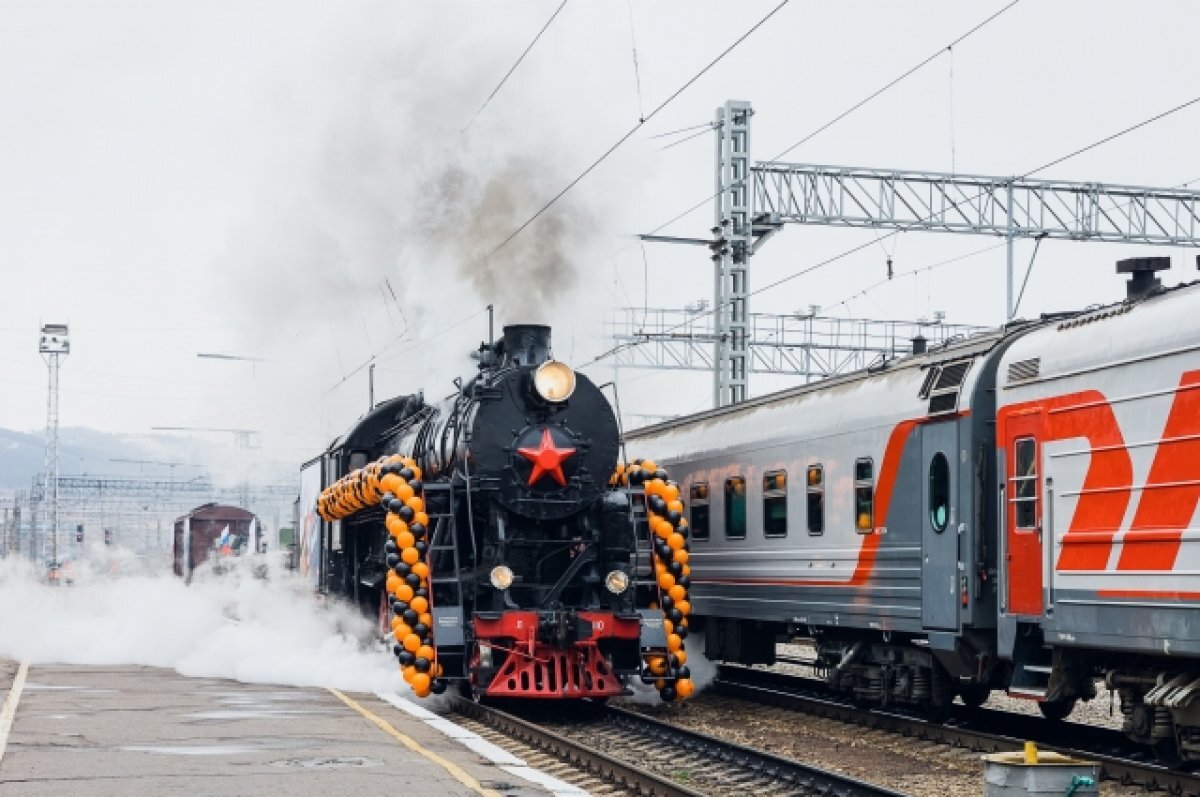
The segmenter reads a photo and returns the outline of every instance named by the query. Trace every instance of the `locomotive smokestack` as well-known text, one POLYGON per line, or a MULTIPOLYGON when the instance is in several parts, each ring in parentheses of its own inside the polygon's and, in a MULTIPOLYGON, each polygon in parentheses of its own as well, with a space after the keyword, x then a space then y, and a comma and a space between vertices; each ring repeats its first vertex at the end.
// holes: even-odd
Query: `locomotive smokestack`
POLYGON ((1118 261, 1116 270, 1120 274, 1132 275, 1127 283, 1127 299, 1135 299, 1145 297, 1161 288, 1161 281, 1154 276, 1155 272, 1169 269, 1171 264, 1169 257, 1148 257, 1144 258, 1131 258, 1118 261))
POLYGON ((528 324, 508 325, 503 328, 503 335, 501 359, 504 364, 514 364, 527 366, 541 364, 550 358, 551 330, 549 326, 528 324))

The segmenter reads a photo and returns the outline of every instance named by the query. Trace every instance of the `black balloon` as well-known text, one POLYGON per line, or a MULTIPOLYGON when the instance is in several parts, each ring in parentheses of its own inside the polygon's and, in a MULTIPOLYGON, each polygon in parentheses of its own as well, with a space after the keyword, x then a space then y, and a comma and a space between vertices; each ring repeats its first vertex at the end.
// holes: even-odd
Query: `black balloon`
POLYGON ((398 471, 398 475, 407 482, 411 482, 415 474, 412 470, 407 467, 403 467, 398 471))
POLYGON ((689 632, 686 627, 679 627, 674 630, 674 633, 682 640, 687 638, 689 632))
POLYGON ((665 686, 660 692, 660 696, 664 702, 670 702, 674 700, 676 692, 673 686, 665 686))
POLYGON ((447 681, 439 678, 440 679, 434 679, 431 685, 431 692, 435 694, 441 694, 445 692, 447 688, 447 681))
POLYGON ((418 552, 418 553, 423 559, 428 549, 428 545, 425 541, 418 540, 414 546, 418 552))
POLYGON ((415 596, 427 598, 430 596, 427 589, 423 587, 415 589, 415 596))
POLYGON ((690 669, 686 665, 680 667, 677 672, 677 677, 680 679, 687 679, 691 677, 690 669))
POLYGON ((689 576, 682 576, 677 579, 677 583, 686 588, 684 589, 690 588, 691 581, 689 576))
POLYGON ((415 515, 415 511, 406 505, 402 505, 397 511, 397 514, 406 522, 411 522, 415 515))
POLYGON ((404 648, 398 643, 393 645, 393 654, 398 657, 404 652, 404 648))
POLYGON ((393 609, 396 614, 401 615, 410 608, 406 602, 397 600, 393 604, 393 609))
POLYGON ((381 503, 386 507, 390 507, 391 502, 396 499, 395 498, 394 494, 390 492, 384 492, 381 498, 381 503))
POLYGON ((680 610, 672 608, 667 612, 668 618, 677 628, 679 623, 683 618, 683 614, 680 610))
POLYGON ((673 576, 678 577, 682 576, 682 563, 672 560, 667 566, 668 570, 673 576))
POLYGON ((660 599, 660 605, 663 610, 669 611, 674 607, 674 601, 669 595, 663 594, 660 599))
POLYGON ((429 671, 431 667, 431 663, 429 659, 422 657, 417 657, 414 662, 413 665, 418 672, 424 673, 429 671))
POLYGON ((666 471, 660 468, 654 474, 654 478, 661 480, 665 483, 668 479, 668 475, 666 471))
POLYGON ((394 553, 388 553, 386 560, 387 564, 389 568, 393 567, 400 562, 400 558, 398 554, 394 553))
POLYGON ((422 540, 426 536, 427 530, 423 524, 419 523, 412 523, 409 528, 409 530, 413 535, 416 540, 422 540))
POLYGON ((389 553, 398 553, 399 549, 394 540, 390 537, 385 543, 385 551, 389 553))
POLYGON ((676 510, 669 510, 666 515, 667 519, 673 527, 677 527, 682 517, 682 513, 676 510))
POLYGON ((414 654, 406 650, 402 650, 398 657, 401 665, 406 666, 412 665, 416 658, 414 654))
POLYGON ((409 486, 413 489, 416 494, 420 494, 423 489, 423 482, 419 479, 412 478, 408 480, 409 482, 409 486))
POLYGON ((403 613, 403 618, 406 624, 412 626, 417 622, 419 615, 416 611, 411 608, 407 608, 403 613))
POLYGON ((424 636, 428 634, 430 630, 428 626, 420 622, 416 622, 412 627, 414 633, 415 633, 419 636, 424 636))
POLYGON ((410 572, 405 578, 406 583, 415 588, 419 586, 421 582, 421 578, 416 574, 410 572))
POLYGON ((393 569, 396 574, 402 577, 408 576, 411 572, 411 566, 401 561, 394 566, 393 569))

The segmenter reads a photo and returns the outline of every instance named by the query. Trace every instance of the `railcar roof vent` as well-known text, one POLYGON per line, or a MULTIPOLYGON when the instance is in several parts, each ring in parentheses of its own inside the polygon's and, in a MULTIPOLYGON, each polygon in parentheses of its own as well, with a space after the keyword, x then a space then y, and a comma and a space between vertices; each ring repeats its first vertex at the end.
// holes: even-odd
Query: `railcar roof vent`
POLYGON ((1010 384, 1017 382, 1025 381, 1037 378, 1040 374, 1040 356, 1015 362, 1009 364, 1007 382, 1010 384))
POLYGON ((1142 298, 1161 289, 1162 285, 1161 281, 1153 275, 1157 272, 1170 269, 1171 262, 1169 257, 1144 257, 1142 258, 1128 258, 1117 262, 1117 274, 1131 274, 1127 287, 1127 299, 1137 299, 1142 298))
POLYGON ((929 399, 928 414, 933 415, 951 413, 957 410, 960 389, 971 364, 970 358, 941 364, 931 367, 924 381, 919 397, 929 399))

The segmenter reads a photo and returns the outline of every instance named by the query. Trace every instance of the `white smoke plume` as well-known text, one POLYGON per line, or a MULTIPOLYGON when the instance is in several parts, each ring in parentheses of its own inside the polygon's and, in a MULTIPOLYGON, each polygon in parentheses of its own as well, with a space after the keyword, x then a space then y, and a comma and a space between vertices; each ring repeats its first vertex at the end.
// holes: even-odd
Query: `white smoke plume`
POLYGON ((141 665, 173 669, 184 676, 226 678, 251 683, 393 692, 406 690, 391 653, 370 642, 372 625, 356 611, 345 604, 320 602, 310 587, 288 572, 270 572, 265 578, 255 573, 248 559, 221 576, 199 570, 190 586, 172 575, 126 575, 134 558, 118 557, 96 568, 80 563, 72 585, 51 586, 43 582, 43 574, 23 560, 9 558, 0 567, 0 651, 0 655, 30 662, 94 665, 141 665), (112 574, 112 561, 125 562, 120 577, 112 574))

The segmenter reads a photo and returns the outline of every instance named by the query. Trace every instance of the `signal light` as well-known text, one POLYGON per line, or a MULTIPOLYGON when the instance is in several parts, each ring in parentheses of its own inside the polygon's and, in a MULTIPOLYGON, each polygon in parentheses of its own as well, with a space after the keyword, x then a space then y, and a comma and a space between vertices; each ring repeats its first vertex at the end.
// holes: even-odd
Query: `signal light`
POLYGON ((76 530, 76 543, 82 543, 84 538, 84 528, 82 524, 78 524, 76 530))

